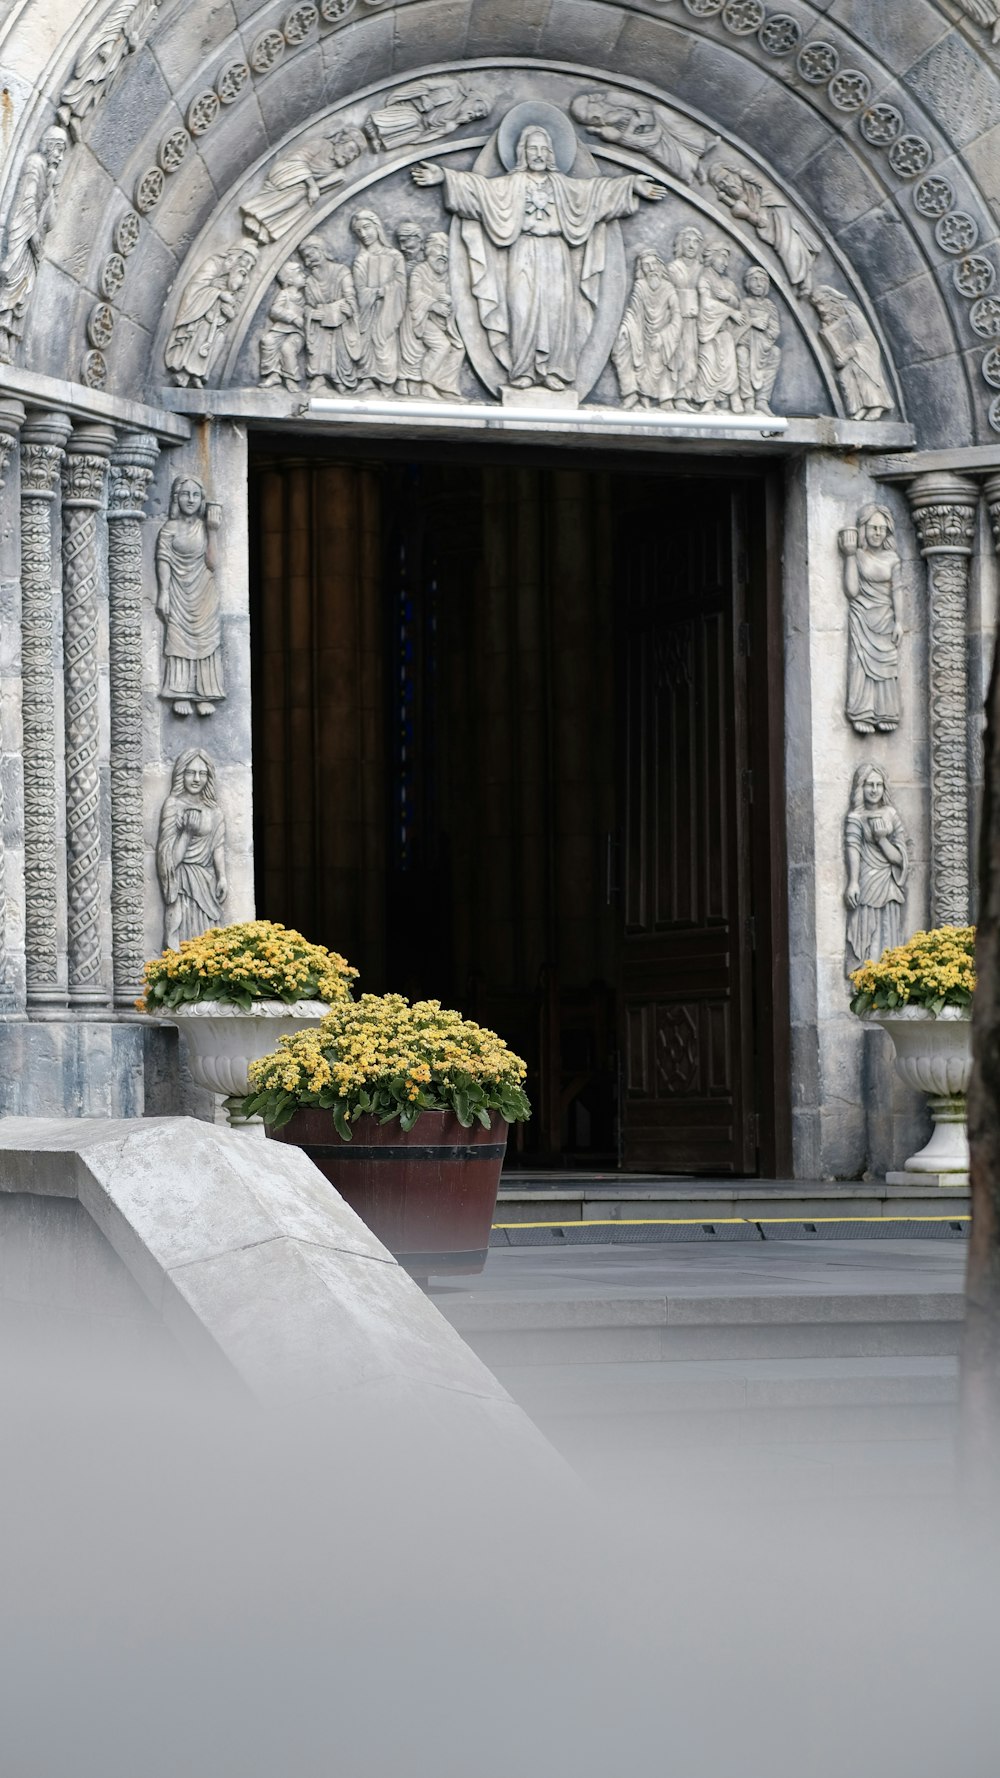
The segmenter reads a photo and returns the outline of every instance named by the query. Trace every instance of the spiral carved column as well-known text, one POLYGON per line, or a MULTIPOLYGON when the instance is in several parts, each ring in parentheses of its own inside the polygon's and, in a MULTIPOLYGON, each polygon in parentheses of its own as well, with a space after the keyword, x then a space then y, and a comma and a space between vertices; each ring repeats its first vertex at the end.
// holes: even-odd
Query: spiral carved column
POLYGON ((979 492, 977 484, 958 474, 940 473, 916 477, 908 491, 919 543, 928 570, 931 784, 931 924, 967 924, 970 908, 970 823, 968 741, 968 602, 971 556, 975 534, 979 492))
POLYGON ((65 414, 30 414, 21 434, 21 545, 23 773, 24 791, 26 1004, 29 1011, 65 1004, 66 991, 60 968, 58 928, 57 857, 58 842, 54 670, 54 602, 56 598, 52 540, 52 509, 58 494, 65 443, 72 426, 65 414))
MULTIPOLYGON (((4 756, 16 750, 11 745, 12 737, 8 734, 0 734, 0 1011, 14 1011, 18 1003, 12 979, 8 945, 5 837, 5 789, 2 765, 4 756)), ((24 408, 16 401, 0 400, 0 491, 4 487, 8 466, 16 456, 20 429, 24 419, 24 408)))
POLYGON ((115 1005, 131 1007, 141 990, 144 958, 143 745, 142 720, 142 526, 147 495, 158 452, 157 440, 149 435, 124 436, 112 455, 108 501, 111 711, 110 715, 113 974, 115 1005))
POLYGON ((98 523, 104 500, 110 452, 115 440, 112 429, 98 425, 84 425, 75 430, 67 446, 63 488, 63 569, 68 979, 70 1006, 106 1005, 108 997, 102 953, 100 863, 101 848, 100 787, 99 662, 100 637, 98 523))

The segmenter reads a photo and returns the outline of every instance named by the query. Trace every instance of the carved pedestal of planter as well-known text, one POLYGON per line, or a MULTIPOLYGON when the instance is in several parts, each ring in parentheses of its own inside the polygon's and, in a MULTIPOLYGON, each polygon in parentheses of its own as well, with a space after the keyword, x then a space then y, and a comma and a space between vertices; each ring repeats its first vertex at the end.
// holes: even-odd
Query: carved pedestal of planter
MULTIPOLYGON (((279 1037, 319 1024, 329 1009, 324 1001, 285 1002, 276 1000, 254 1002, 249 1009, 217 1001, 204 1001, 171 1010, 166 1022, 176 1023, 185 1042, 190 1071, 196 1084, 223 1098, 242 1097, 249 1091, 248 1070, 250 1062, 277 1050, 279 1037)), ((260 1120, 242 1120, 230 1113, 229 1122, 244 1125, 248 1121, 261 1129, 260 1120)))
POLYGON ((281 1130, 267 1132, 275 1139, 301 1147, 354 1211, 412 1275, 424 1282, 430 1274, 479 1274, 485 1264, 509 1126, 497 1111, 488 1130, 477 1122, 466 1130, 452 1112, 424 1111, 411 1131, 364 1116, 352 1125, 353 1141, 345 1144, 338 1136, 330 1112, 319 1109, 299 1109, 281 1130))
POLYGON ((904 1173, 889 1175, 889 1183, 937 1183, 943 1186, 967 1187, 969 1179, 969 1151, 966 1121, 966 1099, 972 1066, 970 1012, 967 1008, 947 1006, 936 1017, 924 1008, 906 1007, 867 1015, 891 1035, 896 1053, 896 1071, 907 1084, 927 1095, 935 1127, 928 1145, 906 1160, 904 1173))

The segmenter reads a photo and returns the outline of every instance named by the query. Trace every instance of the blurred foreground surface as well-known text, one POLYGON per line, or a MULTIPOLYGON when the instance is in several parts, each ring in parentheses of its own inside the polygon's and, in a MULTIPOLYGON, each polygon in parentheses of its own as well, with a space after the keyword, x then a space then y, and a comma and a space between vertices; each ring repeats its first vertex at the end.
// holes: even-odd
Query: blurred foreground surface
MULTIPOLYGON (((683 1413, 599 1413, 578 1445, 589 1488, 458 1454, 444 1429, 339 1409, 266 1414, 179 1369, 119 1347, 53 1344, 0 1355, 0 1706, 4 1773, 16 1778, 573 1778, 938 1778, 996 1778, 994 1615, 998 1557, 991 1529, 965 1523, 957 1495, 844 1495, 819 1486, 792 1453, 776 1450, 765 1487, 751 1445, 732 1437, 710 1487, 665 1453, 686 1441, 683 1413), (656 1420, 657 1461, 620 1426, 656 1420)), ((723 1364, 747 1385, 760 1358, 663 1358, 669 1328, 747 1339, 793 1322, 669 1320, 670 1304, 869 1300, 909 1311, 896 1328, 932 1327, 913 1313, 937 1300, 947 1329, 965 1250, 878 1242, 837 1253, 770 1251, 765 1292, 757 1253, 685 1250, 681 1277, 646 1250, 588 1258, 526 1276, 522 1255, 506 1256, 469 1290, 436 1297, 450 1308, 543 1300, 562 1313, 595 1297, 640 1313, 615 1325, 649 1339, 649 1300, 663 1301, 659 1357, 587 1361, 595 1381, 691 1364, 723 1364)), ((738 1400, 712 1409, 720 1427, 745 1411, 738 1400)))

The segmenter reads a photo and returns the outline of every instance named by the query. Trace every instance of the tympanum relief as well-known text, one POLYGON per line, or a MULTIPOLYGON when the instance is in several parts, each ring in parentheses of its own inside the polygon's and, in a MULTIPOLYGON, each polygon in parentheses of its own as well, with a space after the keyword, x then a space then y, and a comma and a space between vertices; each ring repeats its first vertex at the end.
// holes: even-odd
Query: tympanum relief
POLYGON ((902 565, 894 546, 894 527, 888 508, 870 504, 860 511, 856 526, 842 530, 838 541, 843 559, 844 590, 848 601, 848 660, 846 717, 858 734, 895 731, 900 721, 899 652, 902 635, 902 565))
POLYGON ((873 760, 858 766, 852 781, 850 806, 843 825, 847 882, 845 897, 848 913, 846 935, 845 974, 849 974, 869 960, 879 958, 885 949, 901 943, 909 870, 909 843, 900 817, 894 806, 885 770, 873 760))
POLYGON ((106 97, 126 60, 138 47, 155 17, 160 0, 118 0, 83 44, 77 56, 71 77, 62 90, 57 113, 61 123, 67 127, 75 140, 79 139, 82 125, 96 106, 106 97))
POLYGON ((779 188, 696 120, 639 94, 595 87, 574 91, 570 78, 553 73, 529 84, 534 96, 511 103, 522 82, 479 69, 467 78, 445 72, 390 89, 381 101, 345 108, 332 126, 283 151, 240 204, 244 241, 203 258, 186 285, 164 350, 168 368, 181 384, 253 377, 267 388, 330 394, 504 401, 609 404, 745 414, 829 412, 835 387, 850 418, 877 418, 892 408, 878 341, 857 302, 824 277, 834 269, 820 238, 779 188), (256 258, 271 287, 261 296, 256 258))
POLYGON ((211 716, 225 694, 220 607, 215 572, 217 566, 216 541, 222 519, 222 506, 207 499, 203 485, 193 477, 177 477, 171 487, 169 515, 160 528, 155 551, 157 592, 155 605, 164 627, 161 697, 170 702, 175 716, 211 716))

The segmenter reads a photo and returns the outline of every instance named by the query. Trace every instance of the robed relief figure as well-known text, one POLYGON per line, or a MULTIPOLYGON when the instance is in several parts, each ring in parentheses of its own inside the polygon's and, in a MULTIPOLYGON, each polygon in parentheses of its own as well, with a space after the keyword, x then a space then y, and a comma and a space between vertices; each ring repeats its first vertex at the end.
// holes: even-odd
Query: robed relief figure
POLYGON ((168 518, 160 528, 156 546, 157 610, 164 624, 162 697, 171 701, 175 715, 184 717, 196 710, 200 716, 211 716, 217 703, 225 697, 219 598, 215 580, 216 556, 215 539, 223 516, 221 506, 207 500, 201 483, 194 478, 178 477, 172 485, 168 518))
POLYGON ((893 519, 886 508, 869 504, 859 514, 857 527, 842 530, 838 541, 844 560, 844 586, 849 608, 848 677, 845 715, 857 733, 890 732, 897 728, 901 712, 899 681, 899 647, 902 636, 902 567, 894 545, 893 519))
POLYGON ((900 818, 892 803, 890 787, 883 768, 871 760, 858 767, 853 777, 850 808, 845 820, 844 839, 848 880, 845 898, 848 910, 845 973, 849 974, 869 960, 877 961, 885 949, 897 946, 902 940, 902 921, 909 870, 909 844, 900 818))
POLYGON ((413 179, 421 186, 443 184, 445 209, 462 219, 462 236, 470 262, 472 291, 494 353, 515 390, 541 385, 553 390, 569 389, 576 381, 580 354, 591 328, 605 265, 605 223, 635 213, 642 197, 653 202, 665 196, 663 187, 644 175, 574 177, 558 169, 552 135, 543 125, 531 124, 520 132, 511 172, 494 175, 448 169, 425 161, 412 168, 413 179))
POLYGON ((174 762, 170 790, 161 812, 156 852, 157 870, 165 907, 164 945, 176 949, 183 940, 195 938, 220 921, 228 892, 225 852, 225 821, 218 803, 215 768, 206 754, 195 747, 184 751, 174 762))

